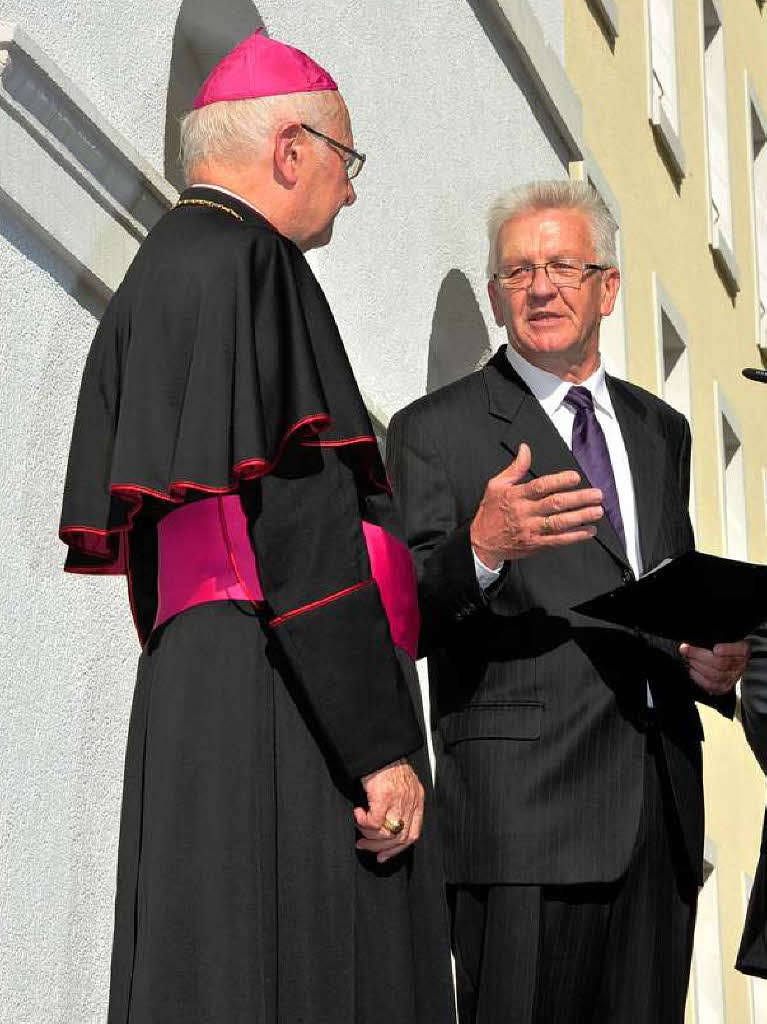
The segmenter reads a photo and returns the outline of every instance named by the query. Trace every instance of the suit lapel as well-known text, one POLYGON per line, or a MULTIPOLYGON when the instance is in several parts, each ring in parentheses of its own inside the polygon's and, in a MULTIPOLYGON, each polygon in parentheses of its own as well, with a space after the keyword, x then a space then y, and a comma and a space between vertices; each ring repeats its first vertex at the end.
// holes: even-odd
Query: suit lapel
MULTIPOLYGON (((536 477, 573 470, 585 477, 583 470, 535 397, 509 363, 501 348, 487 364, 484 370, 490 416, 496 421, 499 443, 512 457, 516 456, 520 443, 527 442, 531 448, 532 460, 530 475, 536 477)), ((608 518, 604 516, 597 525, 596 539, 621 564, 628 564, 626 554, 608 518)))
POLYGON ((654 566, 653 556, 660 528, 663 508, 663 461, 666 454, 662 440, 647 423, 647 410, 621 381, 608 376, 607 384, 626 449, 634 488, 643 571, 654 566))

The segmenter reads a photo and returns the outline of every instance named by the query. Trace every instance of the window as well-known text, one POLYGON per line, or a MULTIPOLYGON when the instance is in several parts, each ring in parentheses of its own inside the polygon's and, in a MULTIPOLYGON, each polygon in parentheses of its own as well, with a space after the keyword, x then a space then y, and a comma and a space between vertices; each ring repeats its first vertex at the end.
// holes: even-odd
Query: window
MULTIPOLYGON (((622 378, 627 376, 626 328, 625 321, 625 293, 623 283, 621 283, 615 305, 611 314, 603 319, 600 326, 600 348, 607 372, 622 378)), ((608 208, 616 224, 615 246, 618 268, 621 268, 623 260, 621 230, 620 225, 621 217, 619 204, 590 153, 587 153, 582 168, 582 172, 608 208)))
POLYGON ((720 486, 723 523, 723 543, 724 553, 728 557, 747 561, 747 544, 746 507, 742 434, 733 413, 716 385, 717 391, 717 410, 720 464, 720 486))
MULTIPOLYGON (((661 397, 691 422, 691 391, 688 347, 689 337, 685 323, 658 280, 657 275, 653 275, 653 287, 655 304, 658 365, 661 397)), ((691 523, 696 524, 696 493, 694 475, 691 469, 689 508, 691 523)))
POLYGON ((722 19, 718 6, 719 0, 702 0, 703 24, 704 87, 709 175, 711 245, 721 272, 731 290, 738 291, 738 273, 734 256, 732 206, 731 198, 724 37, 722 19))
POLYGON ((685 160, 680 137, 680 124, 678 102, 674 13, 674 0, 649 0, 649 29, 651 78, 650 95, 650 119, 676 174, 681 178, 685 172, 685 160))
POLYGON ((750 160, 752 171, 752 194, 753 228, 755 255, 755 276, 757 331, 757 342, 761 348, 767 349, 767 121, 753 93, 750 90, 748 108, 750 116, 751 144, 750 160))
POLYGON ((718 874, 716 864, 717 858, 715 844, 706 837, 704 852, 704 884, 699 895, 693 954, 693 978, 695 1009, 695 1024, 721 1024, 725 1019, 721 943, 718 904, 718 874))
POLYGON ((674 129, 678 132, 679 125, 677 87, 674 19, 674 0, 650 0, 650 28, 653 108, 660 106, 674 129))

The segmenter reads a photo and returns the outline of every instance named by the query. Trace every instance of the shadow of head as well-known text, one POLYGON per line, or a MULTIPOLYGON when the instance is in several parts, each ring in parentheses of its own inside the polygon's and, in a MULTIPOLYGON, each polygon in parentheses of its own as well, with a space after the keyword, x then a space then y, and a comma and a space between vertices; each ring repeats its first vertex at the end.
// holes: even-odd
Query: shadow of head
POLYGON ((451 269, 444 279, 440 288, 433 318, 429 347, 426 391, 430 392, 472 372, 492 354, 486 325, 471 285, 466 276, 458 269, 451 269))
POLYGON ((260 28, 265 28, 263 20, 251 0, 216 0, 215 4, 207 0, 183 0, 177 19, 173 41, 166 105, 165 146, 165 177, 180 191, 185 185, 179 162, 179 121, 190 110, 197 92, 215 65, 242 40, 260 28))

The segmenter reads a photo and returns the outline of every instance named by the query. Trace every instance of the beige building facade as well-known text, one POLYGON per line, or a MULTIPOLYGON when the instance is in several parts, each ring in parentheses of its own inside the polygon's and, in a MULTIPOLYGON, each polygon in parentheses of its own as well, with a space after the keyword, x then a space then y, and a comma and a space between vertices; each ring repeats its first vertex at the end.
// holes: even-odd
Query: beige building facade
MULTIPOLYGON (((758 0, 566 0, 565 55, 567 73, 582 104, 585 161, 570 165, 574 177, 592 177, 591 166, 599 166, 601 179, 592 182, 609 199, 620 226, 623 300, 618 327, 611 327, 605 354, 617 372, 661 396, 689 417, 693 436, 693 489, 691 512, 701 550, 759 562, 767 561, 767 387, 742 379, 741 367, 764 365, 767 346, 767 7, 758 0)), ((687 1018, 697 1024, 767 1022, 767 983, 747 980, 733 968, 743 923, 746 897, 757 858, 766 783, 743 738, 742 729, 703 708, 708 878, 701 894, 687 1018)))

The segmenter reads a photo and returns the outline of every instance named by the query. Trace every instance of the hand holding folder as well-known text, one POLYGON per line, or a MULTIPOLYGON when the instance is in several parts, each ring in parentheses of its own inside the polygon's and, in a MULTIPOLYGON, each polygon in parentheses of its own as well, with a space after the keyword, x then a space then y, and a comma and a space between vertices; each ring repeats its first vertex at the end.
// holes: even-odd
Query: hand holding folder
POLYGON ((669 639, 711 649, 717 644, 740 641, 767 619, 767 567, 690 551, 674 559, 668 560, 640 578, 574 607, 572 611, 669 639))

